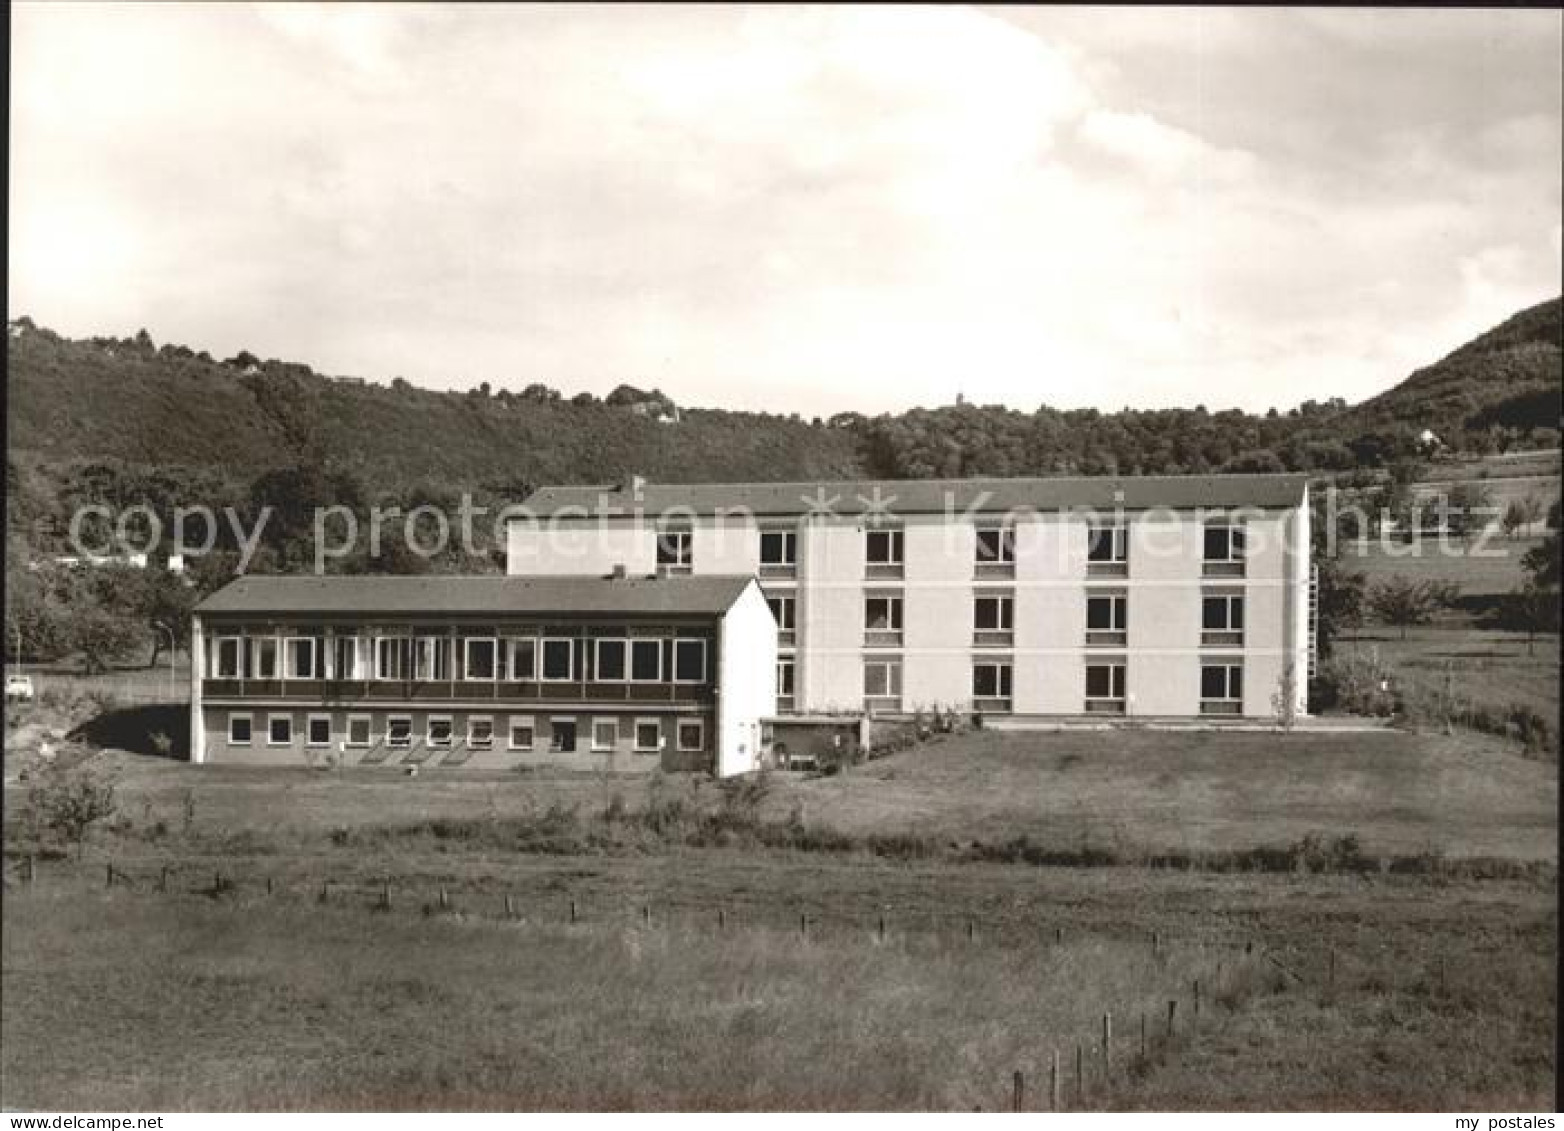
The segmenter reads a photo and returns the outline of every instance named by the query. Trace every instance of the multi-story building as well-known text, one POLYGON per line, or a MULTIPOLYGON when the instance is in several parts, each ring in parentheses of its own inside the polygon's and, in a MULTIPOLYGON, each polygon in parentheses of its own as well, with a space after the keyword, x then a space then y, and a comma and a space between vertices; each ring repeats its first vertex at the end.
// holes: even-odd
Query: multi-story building
POLYGON ((508 526, 508 568, 519 575, 602 576, 619 569, 634 576, 752 575, 758 577, 777 622, 777 712, 826 713, 861 710, 889 714, 957 707, 1022 721, 1074 716, 1252 718, 1303 714, 1311 649, 1308 487, 1303 475, 1212 475, 1208 476, 672 485, 634 479, 620 486, 549 487, 535 493, 508 526))
POLYGON ((762 720, 775 710, 776 628, 753 576, 713 576, 686 577, 241 577, 199 604, 192 628, 191 759, 195 762, 501 767, 548 762, 584 767, 712 769, 723 775, 753 769, 759 756, 762 720))

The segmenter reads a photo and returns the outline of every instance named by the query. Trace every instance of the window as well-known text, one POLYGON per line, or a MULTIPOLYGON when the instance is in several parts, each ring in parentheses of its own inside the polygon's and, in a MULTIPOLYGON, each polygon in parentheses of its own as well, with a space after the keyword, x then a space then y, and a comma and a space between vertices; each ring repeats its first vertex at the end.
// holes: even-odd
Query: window
POLYGON ((864 680, 865 696, 867 700, 896 700, 895 704, 887 703, 873 704, 883 706, 898 705, 902 691, 902 660, 866 660, 864 667, 864 680))
POLYGON ((514 751, 530 751, 534 748, 535 736, 535 723, 531 717, 514 717, 510 718, 509 727, 508 748, 514 751))
POLYGON ((1125 697, 1125 665, 1121 662, 1088 664, 1085 673, 1086 711, 1090 713, 1124 713, 1125 697))
POLYGON ((554 638, 544 640, 542 647, 542 664, 543 680, 556 682, 576 679, 573 642, 568 639, 554 638))
POLYGON ((631 681, 636 682, 656 682, 662 678, 662 640, 633 640, 631 644, 631 681))
POLYGON ((1242 696, 1242 666, 1234 664, 1205 664, 1201 669, 1200 710, 1202 714, 1241 714, 1242 696))
POLYGON ((350 635, 337 635, 331 641, 332 674, 335 679, 344 680, 365 678, 360 665, 361 646, 359 637, 350 635))
POLYGON ((1014 563, 1014 529, 1007 527, 981 527, 976 529, 975 556, 975 563, 980 566, 989 565, 1010 565, 1014 563))
POLYGON ((776 666, 777 694, 780 708, 784 705, 790 708, 795 693, 796 663, 795 659, 779 659, 776 666))
POLYGON ((656 563, 659 571, 666 573, 689 573, 692 567, 692 548, 693 534, 687 530, 661 530, 657 537, 656 563))
POLYGON ((308 746, 317 747, 329 746, 331 742, 331 716, 321 714, 310 714, 307 720, 307 727, 306 742, 308 746))
POLYGON ((496 677, 497 661, 497 642, 492 638, 467 638, 465 642, 464 675, 467 680, 492 680, 496 677))
POLYGON ((427 718, 426 741, 429 747, 448 747, 452 745, 453 726, 451 715, 432 715, 427 718))
POLYGON ((702 640, 676 640, 674 646, 675 668, 674 681, 678 683, 700 683, 706 680, 706 642, 702 640))
POLYGON ((420 681, 446 681, 452 678, 451 664, 453 641, 447 637, 420 637, 417 642, 417 654, 416 679, 420 681))
POLYGON ((595 671, 597 680, 603 682, 623 682, 626 676, 626 658, 627 646, 626 641, 617 639, 600 639, 595 642, 595 671))
POLYGON ((551 719, 550 751, 558 753, 567 752, 575 752, 577 748, 577 736, 576 723, 574 717, 558 717, 551 719))
POLYGON ((1208 593, 1202 597, 1202 632, 1201 641, 1203 645, 1236 646, 1243 644, 1244 610, 1244 600, 1241 593, 1227 594, 1216 594, 1208 593))
POLYGON ((254 666, 253 677, 259 679, 276 679, 278 674, 278 661, 277 642, 274 638, 266 637, 253 641, 251 650, 254 666))
POLYGON ((528 638, 519 638, 510 640, 508 678, 514 681, 531 681, 536 679, 537 646, 535 640, 528 638))
POLYGON ((1127 528, 1120 525, 1092 525, 1087 530, 1087 571, 1089 576, 1124 576, 1127 572, 1127 528))
POLYGON ((1101 563, 1114 562, 1123 562, 1127 560, 1127 529, 1122 526, 1090 526, 1088 530, 1088 561, 1101 563))
POLYGON ((1203 532, 1204 573, 1209 576, 1242 576, 1244 569, 1245 543, 1245 531, 1241 526, 1223 525, 1208 525, 1203 532))
POLYGON ((677 744, 680 751, 689 752, 705 750, 705 745, 704 735, 705 731, 704 722, 699 720, 680 720, 677 725, 677 744))
POLYGON ((618 722, 613 719, 597 719, 592 722, 591 737, 591 747, 593 751, 611 751, 618 742, 618 722))
POLYGON ((376 678, 383 681, 390 680, 407 680, 413 678, 413 664, 414 642, 410 637, 382 637, 377 642, 376 678))
POLYGON ((660 750, 662 742, 660 723, 654 719, 639 719, 635 721, 634 738, 634 751, 641 753, 654 753, 660 750))
POLYGON ((777 623, 779 633, 791 633, 795 630, 796 598, 790 596, 784 597, 767 597, 767 602, 777 623))
POLYGON ((796 568, 796 531, 762 531, 760 535, 760 562, 763 572, 790 572, 796 568))
POLYGON ((900 575, 903 567, 904 532, 899 530, 871 530, 866 532, 866 561, 869 575, 890 576, 900 575))
POLYGON ((252 740, 253 719, 249 713, 242 714, 230 714, 228 718, 228 741, 230 745, 249 745, 252 740))
POLYGON ((492 749, 494 740, 494 726, 492 718, 488 716, 473 716, 468 718, 466 742, 467 746, 475 750, 487 750, 492 749))
POLYGON ((1014 598, 1008 595, 979 595, 974 598, 974 629, 977 642, 1008 642, 1013 630, 1013 612, 1014 598))
POLYGON ((894 644, 901 642, 903 602, 902 597, 882 596, 868 596, 865 600, 865 642, 872 644, 894 644))
POLYGON ((235 679, 241 677, 242 640, 236 637, 224 637, 216 639, 215 678, 235 679))
POLYGON ((387 731, 386 746, 393 748, 406 748, 411 745, 412 737, 412 718, 408 716, 393 716, 387 719, 387 731))
POLYGON ((291 714, 273 714, 268 716, 268 745, 275 746, 286 746, 292 743, 293 718, 291 714))
POLYGON ((1126 642, 1127 622, 1127 596, 1120 594, 1106 595, 1090 595, 1087 599, 1087 621, 1086 644, 1091 645, 1122 645, 1126 642))
POLYGON ((292 679, 317 679, 316 662, 316 640, 311 637, 293 637, 286 640, 285 654, 286 658, 286 677, 292 679))
POLYGON ((350 747, 368 747, 371 743, 371 717, 366 715, 350 715, 347 720, 347 730, 346 745, 350 747))
POLYGON ((974 700, 1010 700, 1012 693, 1013 667, 1010 662, 984 662, 973 664, 972 692, 974 700))

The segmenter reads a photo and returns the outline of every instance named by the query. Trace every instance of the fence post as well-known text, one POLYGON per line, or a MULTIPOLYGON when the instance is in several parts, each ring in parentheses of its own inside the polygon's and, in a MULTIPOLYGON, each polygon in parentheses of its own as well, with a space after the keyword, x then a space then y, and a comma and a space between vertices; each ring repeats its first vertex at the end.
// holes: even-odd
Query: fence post
POLYGON ((1148 1052, 1147 1029, 1147 1017, 1143 1010, 1140 1016, 1140 1054, 1143 1061, 1146 1059, 1148 1052))
POLYGON ((1171 1040, 1175 1032, 1175 1027, 1176 999, 1170 999, 1167 1004, 1167 1037, 1171 1040))
POLYGON ((29 854, 26 859, 26 879, 29 886, 36 884, 36 864, 34 854, 29 854))
POLYGON ((320 901, 325 903, 329 898, 330 880, 323 880, 321 888, 320 901))
POLYGON ((576 900, 572 898, 569 903, 569 923, 576 924, 578 915, 576 900))
POLYGON ((1200 1013, 1201 995, 1200 982, 1198 978, 1193 980, 1192 994, 1193 992, 1193 1004, 1192 1023, 1198 1026, 1198 1021, 1200 1013))
POLYGON ((1082 1046, 1078 1043, 1075 1050, 1075 1071, 1078 1101, 1084 1106, 1085 1094, 1084 1058, 1082 1046))
POLYGON ((801 937, 807 940, 808 936, 808 920, 807 913, 801 913, 799 919, 800 931, 801 937))
POLYGON ((160 867, 158 889, 160 893, 167 893, 169 867, 166 863, 160 867))
POLYGON ((1060 1105, 1059 1056, 1056 1048, 1051 1051, 1050 1076, 1050 1110, 1059 1111, 1060 1105))
POLYGON ((1056 945, 1062 943, 1062 933, 1063 935, 1062 927, 1055 927, 1055 941, 1056 945))
POLYGON ((1112 1068, 1112 1024, 1111 1011, 1104 1011, 1102 1018, 1102 1048, 1105 1078, 1111 1076, 1112 1068))
POLYGON ((973 920, 969 918, 966 924, 966 937, 968 942, 971 943, 975 941, 975 924, 973 920))
POLYGON ((438 892, 439 906, 441 910, 448 910, 450 905, 448 891, 444 885, 440 885, 438 892))
POLYGON ((390 910, 391 906, 391 886, 389 880, 384 880, 382 886, 380 906, 385 910, 390 910))
POLYGON ((650 928, 651 918, 649 905, 643 904, 642 911, 642 916, 643 926, 650 928))
POLYGON ((106 866, 106 886, 112 887, 114 880, 114 870, 111 860, 106 866))
POLYGON ((268 896, 273 895, 273 880, 271 876, 267 876, 265 881, 266 885, 266 892, 268 896))
POLYGON ((1024 1102, 1024 1079, 1022 1071, 1018 1069, 1013 1072, 1013 1100, 1012 1111, 1018 1113, 1023 1110, 1024 1102))
POLYGON ((725 930, 726 922, 726 915, 725 908, 719 906, 718 911, 718 925, 719 931, 725 930))
POLYGON ((1334 992, 1334 988, 1336 969, 1336 953, 1334 947, 1329 950, 1328 961, 1328 970, 1327 987, 1330 992, 1334 992))
POLYGON ((507 893, 504 897, 504 906, 506 918, 514 918, 513 898, 511 894, 507 893))
POLYGON ((1154 929, 1151 934, 1151 948, 1153 957, 1158 957, 1160 954, 1160 933, 1154 929))

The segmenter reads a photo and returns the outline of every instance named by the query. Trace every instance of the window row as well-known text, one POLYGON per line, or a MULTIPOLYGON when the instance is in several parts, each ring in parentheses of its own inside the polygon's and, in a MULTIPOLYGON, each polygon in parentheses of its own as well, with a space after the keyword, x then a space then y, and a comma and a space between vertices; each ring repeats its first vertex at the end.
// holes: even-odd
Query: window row
MULTIPOLYGON (((1128 562, 1128 527, 1121 524, 1094 524, 1087 527, 1085 535, 1089 573, 1122 573, 1128 562)), ((1203 561, 1218 573, 1229 572, 1234 565, 1241 574, 1245 545, 1243 526, 1217 523, 1204 526, 1202 539, 1203 561)), ((980 572, 995 567, 1012 567, 1016 558, 1013 526, 978 526, 975 531, 974 562, 980 572)), ((865 559, 870 575, 901 570, 905 560, 905 535, 901 529, 870 529, 865 531, 865 559)), ((798 533, 793 530, 761 530, 758 534, 760 573, 773 575, 791 573, 797 566, 798 533)), ((656 532, 656 562, 660 573, 690 573, 694 564, 693 530, 668 526, 656 532)))
POLYGON ((304 635, 287 637, 218 636, 213 647, 213 677, 223 679, 321 679, 430 682, 449 681, 579 682, 584 679, 613 683, 704 683, 707 678, 706 640, 678 638, 537 638, 397 636, 346 636, 324 637, 304 635))
MULTIPOLYGON (((1243 644, 1244 597, 1241 592, 1211 592, 1202 595, 1201 620, 1201 644, 1215 646, 1235 646, 1243 644)), ((1129 597, 1124 592, 1096 592, 1087 594, 1085 644, 1095 646, 1124 646, 1127 641, 1129 597)), ((972 628, 975 643, 1001 645, 1012 642, 1015 620, 1015 598, 1010 594, 976 594, 972 601, 972 628)), ((893 646, 903 643, 905 597, 886 594, 868 594, 864 602, 865 645, 893 646)), ((781 632, 793 634, 795 623, 795 597, 769 598, 781 632)))
MULTIPOLYGON (((1084 670, 1084 710, 1088 713, 1123 713, 1127 702, 1126 663, 1122 659, 1086 663, 1084 670)), ((1239 714, 1242 708, 1242 664, 1208 663, 1200 667, 1200 709, 1203 714, 1239 714)), ((1008 709, 1013 695, 1014 665, 1010 660, 978 660, 972 664, 971 696, 977 707, 1008 709)), ((865 706, 896 709, 901 707, 903 662, 900 658, 866 659, 863 670, 865 706)), ((782 661, 778 667, 779 696, 784 682, 784 662, 787 696, 792 696, 793 678, 792 661, 782 661)))
MULTIPOLYGON (((340 741, 343 747, 367 749, 383 743, 389 749, 412 749, 416 740, 413 715, 385 715, 383 729, 377 730, 375 715, 349 714, 344 731, 334 732, 332 715, 311 713, 305 719, 304 742, 307 747, 326 748, 340 741)), ((629 720, 607 717, 590 720, 590 750, 601 752, 614 749, 620 740, 621 728, 628 723, 635 753, 660 753, 666 746, 662 720, 651 718, 629 720)), ((516 753, 537 750, 538 730, 534 716, 508 716, 505 748, 516 753)), ((577 751, 577 722, 574 716, 550 716, 547 749, 551 752, 577 751)), ((457 741, 451 715, 428 715, 420 741, 434 749, 453 748, 457 741)), ((469 716, 466 721, 465 746, 476 751, 493 750, 497 743, 493 716, 469 716)), ((293 745, 295 717, 290 711, 265 715, 265 745, 280 747, 293 745)), ((674 727, 676 748, 683 753, 705 750, 705 720, 678 719, 674 727)), ((228 716, 228 741, 231 746, 249 746, 255 742, 255 714, 248 712, 231 712, 228 716)))

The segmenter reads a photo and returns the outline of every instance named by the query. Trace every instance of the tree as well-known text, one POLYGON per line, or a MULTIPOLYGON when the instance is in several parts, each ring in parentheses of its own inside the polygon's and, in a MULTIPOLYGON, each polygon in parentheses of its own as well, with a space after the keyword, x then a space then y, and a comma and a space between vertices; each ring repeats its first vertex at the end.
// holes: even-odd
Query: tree
POLYGON ((1558 587, 1541 585, 1534 579, 1527 579, 1515 593, 1514 602, 1520 628, 1527 633, 1528 655, 1533 655, 1536 636, 1541 632, 1557 632, 1559 628, 1559 603, 1560 595, 1558 587))
POLYGON ((34 772, 34 781, 28 792, 28 818, 35 827, 54 833, 75 846, 77 858, 81 858, 87 831, 94 824, 113 815, 117 808, 114 781, 85 764, 72 769, 50 765, 34 772))
POLYGON ((1519 500, 1512 500, 1505 509, 1501 519, 1501 527, 1507 538, 1513 540, 1521 527, 1527 524, 1526 513, 1519 500))
POLYGON ((1377 582, 1368 592, 1368 608, 1380 622, 1400 629, 1401 639, 1406 639, 1408 627, 1428 623, 1435 614, 1454 603, 1459 594, 1459 586, 1454 583, 1428 580, 1421 581, 1399 575, 1377 582))
POLYGON ((1452 484, 1441 503, 1446 526, 1451 532, 1464 540, 1486 527, 1493 511, 1492 494, 1487 485, 1474 481, 1462 481, 1452 484))
POLYGON ((1317 625, 1316 646, 1321 656, 1329 656, 1333 650, 1334 642, 1343 631, 1360 627, 1363 618, 1366 583, 1364 573, 1345 570, 1335 559, 1322 558, 1316 561, 1317 594, 1317 625))
POLYGON ((1267 449, 1245 451, 1222 465, 1222 471, 1236 473, 1283 473, 1286 469, 1282 460, 1276 453, 1267 449))
POLYGON ((1522 525, 1528 528, 1534 527, 1537 522, 1542 519, 1544 512, 1542 500, 1534 494, 1527 494, 1518 501, 1520 514, 1523 520, 1522 525))
POLYGON ((93 605, 76 610, 71 616, 68 629, 71 646, 81 654, 84 670, 89 674, 100 674, 107 671, 113 662, 122 658, 141 641, 140 628, 136 621, 93 605))
POLYGON ((1560 531, 1554 530, 1538 545, 1527 552, 1521 559, 1522 568, 1539 587, 1550 588, 1557 588, 1560 583, 1561 557, 1560 546, 1560 531))

